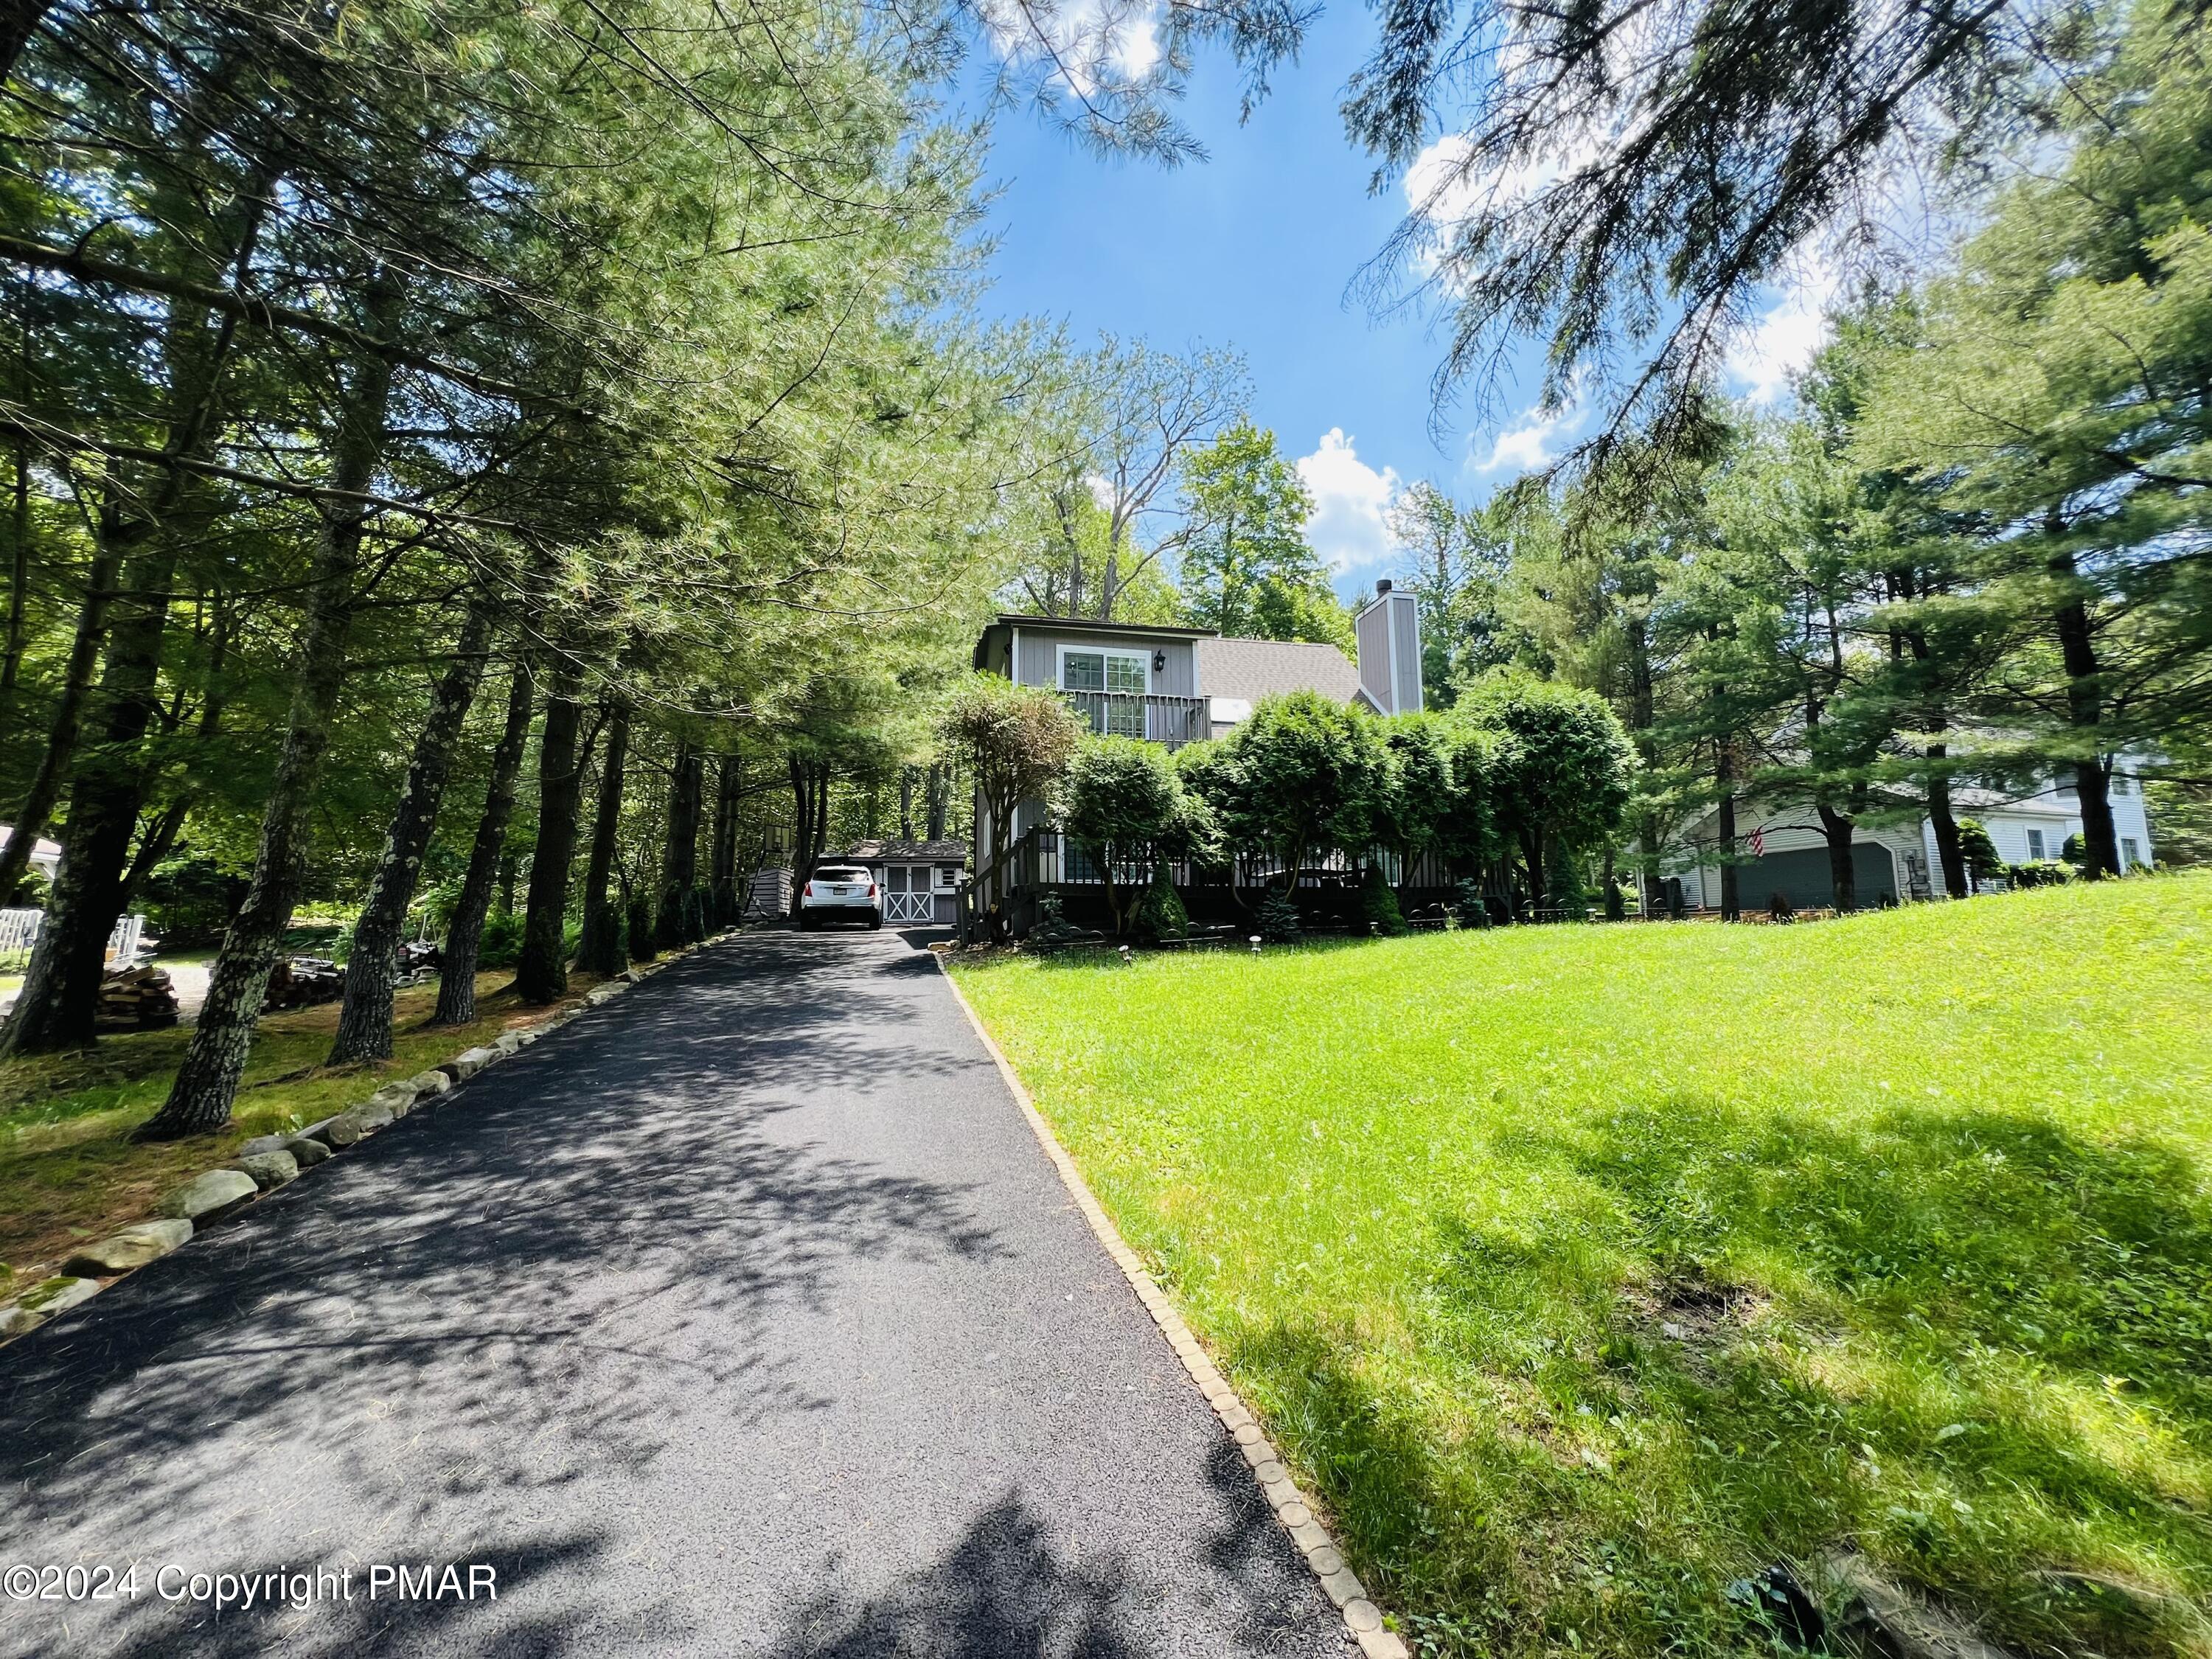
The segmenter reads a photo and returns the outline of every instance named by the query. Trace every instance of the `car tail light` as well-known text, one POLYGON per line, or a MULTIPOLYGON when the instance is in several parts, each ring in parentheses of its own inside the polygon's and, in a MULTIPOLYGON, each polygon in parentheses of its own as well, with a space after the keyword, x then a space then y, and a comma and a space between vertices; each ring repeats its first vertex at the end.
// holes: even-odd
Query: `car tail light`
POLYGON ((869 884, 867 890, 867 896, 873 898, 877 896, 878 891, 876 884, 872 881, 869 884))
POLYGON ((813 882, 810 880, 805 884, 803 896, 811 898, 815 896, 813 882))

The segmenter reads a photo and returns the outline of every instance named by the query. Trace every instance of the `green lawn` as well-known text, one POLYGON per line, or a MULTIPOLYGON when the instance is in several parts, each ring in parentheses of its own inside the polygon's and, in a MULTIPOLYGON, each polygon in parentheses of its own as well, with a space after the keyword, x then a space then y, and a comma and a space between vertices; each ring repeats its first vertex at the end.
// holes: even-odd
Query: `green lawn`
POLYGON ((1327 1507, 1355 1563, 1422 1651, 1452 1654, 1720 1652, 1764 1645, 1724 1587, 1777 1559, 1813 1576, 1826 1552, 1854 1545, 1890 1577, 1940 1597, 2026 1654, 2212 1652, 2212 874, 2033 892, 1786 928, 1686 924, 1524 929, 1117 963, 999 957, 955 970, 1096 1190, 1327 1507))

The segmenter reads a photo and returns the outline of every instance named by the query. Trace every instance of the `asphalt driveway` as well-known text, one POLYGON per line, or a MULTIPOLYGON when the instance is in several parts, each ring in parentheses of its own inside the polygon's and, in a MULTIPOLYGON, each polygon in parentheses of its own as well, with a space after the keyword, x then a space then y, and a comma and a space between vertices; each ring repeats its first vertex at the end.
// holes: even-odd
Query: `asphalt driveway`
POLYGON ((932 962, 893 934, 763 934, 715 945, 536 1045, 0 1354, 0 1563, 110 1569, 111 1598, 0 1601, 0 1653, 671 1653, 943 1656, 1344 1655, 1351 1646, 1212 1414, 1077 1212, 932 962), (253 1607, 215 1609, 216 1575, 264 1576, 253 1607))

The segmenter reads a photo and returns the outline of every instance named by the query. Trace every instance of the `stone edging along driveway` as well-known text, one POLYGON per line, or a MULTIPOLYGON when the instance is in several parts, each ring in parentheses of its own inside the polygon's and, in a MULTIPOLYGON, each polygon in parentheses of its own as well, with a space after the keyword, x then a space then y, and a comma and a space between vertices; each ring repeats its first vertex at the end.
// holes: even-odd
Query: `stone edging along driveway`
POLYGON ((0 1307, 0 1344, 37 1328, 56 1315, 86 1302, 114 1280, 175 1250, 193 1237, 196 1225, 235 1216, 264 1194, 289 1183, 305 1170, 386 1127, 416 1109, 669 965, 714 940, 709 939, 652 963, 634 965, 587 991, 580 1004, 501 1035, 491 1046, 472 1048, 415 1077, 384 1083, 363 1100, 320 1121, 293 1132, 255 1137, 243 1143, 230 1164, 203 1171, 171 1189, 161 1200, 159 1218, 134 1224, 75 1252, 59 1271, 0 1307))
POLYGON ((1255 1416, 1236 1395, 1102 1206, 946 966, 943 952, 934 952, 940 973, 1092 1231, 1124 1274, 1191 1377, 1237 1444, 1279 1522, 1288 1531, 1367 1659, 1410 1659, 1404 1641, 1383 1626, 1382 1617, 1260 1428, 1255 1416))

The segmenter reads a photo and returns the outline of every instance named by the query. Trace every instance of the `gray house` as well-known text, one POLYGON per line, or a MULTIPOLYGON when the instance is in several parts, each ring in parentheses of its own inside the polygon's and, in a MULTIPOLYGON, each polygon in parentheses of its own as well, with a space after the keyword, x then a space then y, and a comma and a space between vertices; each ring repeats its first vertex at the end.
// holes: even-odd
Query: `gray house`
MULTIPOLYGON (((980 636, 972 659, 975 669, 1060 691, 1097 732, 1126 735, 1174 747, 1226 733, 1242 722, 1264 697, 1306 690, 1382 714, 1420 709, 1422 703, 1419 628, 1414 599, 1384 580, 1355 618, 1356 660, 1331 645, 1224 637, 1210 630, 1077 618, 1002 614, 980 636)), ((994 860, 1030 832, 1047 826, 1048 808, 1041 799, 1022 803, 1011 825, 994 824, 979 798, 975 867, 988 880, 994 860)))

